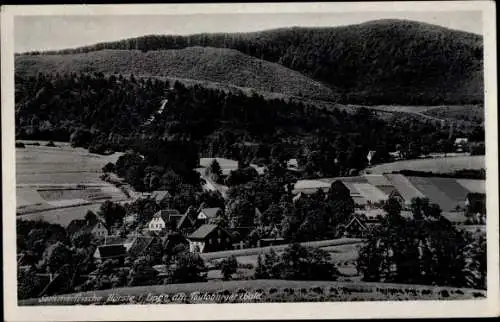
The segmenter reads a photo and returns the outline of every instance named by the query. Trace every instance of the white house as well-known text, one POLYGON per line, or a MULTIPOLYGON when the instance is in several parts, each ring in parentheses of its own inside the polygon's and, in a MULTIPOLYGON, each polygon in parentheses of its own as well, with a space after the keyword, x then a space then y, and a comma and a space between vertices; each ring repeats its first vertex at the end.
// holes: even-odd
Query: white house
POLYGON ((93 233, 91 234, 98 238, 103 238, 107 236, 108 234, 108 230, 105 226, 103 222, 99 220, 94 226, 90 228, 90 232, 93 233))
POLYGON ((168 228, 175 228, 178 222, 182 216, 176 209, 165 209, 159 211, 153 215, 153 217, 148 225, 148 231, 155 231, 159 232, 164 230, 168 228))

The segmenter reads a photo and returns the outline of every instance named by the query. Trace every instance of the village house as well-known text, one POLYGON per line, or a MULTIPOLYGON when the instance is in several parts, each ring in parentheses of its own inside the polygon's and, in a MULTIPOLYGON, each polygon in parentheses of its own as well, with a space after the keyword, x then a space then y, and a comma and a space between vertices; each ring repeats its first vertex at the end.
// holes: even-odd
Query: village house
POLYGON ((124 260, 127 255, 127 251, 124 245, 117 244, 119 245, 104 245, 98 246, 94 253, 94 258, 98 261, 103 261, 109 259, 118 259, 122 264, 124 260))
POLYGON ((197 220, 198 225, 209 224, 213 223, 214 221, 217 217, 219 213, 222 209, 218 207, 214 207, 216 208, 201 208, 196 218, 197 220))
POLYGON ((175 230, 177 226, 178 221, 181 219, 182 215, 175 209, 165 209, 159 211, 153 215, 153 217, 147 226, 147 230, 153 232, 162 232, 168 229, 175 230))
POLYGON ((197 219, 197 214, 196 210, 192 207, 189 207, 185 213, 179 220, 177 224, 177 231, 181 232, 182 234, 187 235, 194 231, 196 229, 197 219))
POLYGON ((222 228, 217 225, 211 224, 205 224, 200 227, 197 230, 187 237, 189 242, 189 252, 195 252, 204 253, 218 251, 228 250, 232 249, 232 242, 231 235, 226 230, 222 228))
POLYGON ((365 237, 369 230, 366 220, 362 219, 361 217, 357 215, 353 215, 351 219, 348 223, 343 229, 343 237, 358 238, 365 237))
POLYGON ((468 143, 468 139, 466 138, 456 138, 454 144, 454 146, 456 150, 456 152, 461 152, 465 151, 465 149, 468 143))
POLYGON ((79 234, 87 233, 91 233, 94 237, 98 239, 102 239, 108 236, 109 232, 104 223, 100 218, 95 223, 90 223, 85 220, 81 220, 77 219, 70 222, 68 226, 67 231, 69 236, 73 236, 79 234))

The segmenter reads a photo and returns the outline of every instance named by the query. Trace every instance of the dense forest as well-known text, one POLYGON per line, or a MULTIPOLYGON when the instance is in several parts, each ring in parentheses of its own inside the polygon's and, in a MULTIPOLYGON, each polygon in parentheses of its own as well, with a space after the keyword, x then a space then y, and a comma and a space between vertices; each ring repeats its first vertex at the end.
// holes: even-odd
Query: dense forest
POLYGON ((203 83, 210 82, 219 89, 227 85, 259 92, 332 101, 337 98, 335 92, 323 84, 282 65, 246 55, 236 50, 224 48, 202 47, 190 47, 182 49, 159 50, 144 52, 137 50, 108 50, 70 55, 55 55, 21 56, 16 58, 16 73, 26 76, 36 76, 38 72, 60 73, 101 72, 108 74, 115 74, 168 77, 186 81, 203 83))
MULTIPOLYGON (((378 104, 394 104, 417 105, 483 103, 483 45, 481 36, 418 22, 395 20, 379 20, 355 25, 327 28, 288 28, 250 33, 224 34, 200 34, 188 36, 166 36, 154 35, 53 52, 47 52, 42 54, 63 54, 68 55, 110 49, 152 51, 163 49, 180 49, 194 46, 231 48, 251 56, 271 62, 275 62, 321 81, 340 93, 343 102, 373 105, 378 104)), ((28 55, 40 55, 38 51, 28 55)))
MULTIPOLYGON (((361 108, 350 114, 335 108, 321 109, 299 102, 276 99, 266 99, 258 94, 230 93, 215 89, 208 89, 198 85, 187 87, 178 82, 172 84, 163 80, 128 77, 118 75, 106 76, 101 73, 87 74, 40 74, 34 77, 16 77, 16 137, 20 139, 41 139, 59 141, 71 141, 73 145, 88 148, 95 152, 135 150, 144 156, 150 155, 150 166, 159 162, 175 164, 185 173, 198 165, 198 156, 216 156, 232 158, 247 163, 268 164, 272 158, 282 161, 295 157, 308 176, 326 176, 349 175, 365 167, 367 162, 366 155, 371 150, 378 151, 371 163, 387 161, 389 151, 400 150, 409 158, 431 151, 442 151, 450 148, 449 128, 433 122, 401 117, 385 120, 378 118, 369 109, 361 108)), ((452 134, 456 137, 472 137, 476 129, 456 128, 452 134)))

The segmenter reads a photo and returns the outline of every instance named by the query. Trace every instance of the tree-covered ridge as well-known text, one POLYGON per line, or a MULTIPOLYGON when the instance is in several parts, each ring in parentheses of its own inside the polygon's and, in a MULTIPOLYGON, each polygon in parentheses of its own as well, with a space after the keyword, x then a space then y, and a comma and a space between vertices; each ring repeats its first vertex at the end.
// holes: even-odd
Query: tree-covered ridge
MULTIPOLYGON (((97 151, 133 149, 144 155, 151 154, 151 158, 163 148, 181 149, 187 153, 174 159, 186 170, 196 167, 199 154, 232 158, 247 163, 253 162, 266 164, 273 158, 282 161, 295 157, 310 176, 326 176, 349 175, 352 169, 357 170, 366 167, 368 150, 378 151, 371 164, 387 160, 389 151, 402 150, 410 159, 423 152, 443 150, 440 142, 449 139, 449 128, 428 121, 424 122, 408 118, 397 118, 387 121, 378 118, 368 109, 360 109, 351 114, 336 109, 334 104, 324 109, 291 100, 268 99, 256 94, 233 93, 197 86, 187 87, 178 82, 172 84, 164 80, 117 76, 106 77, 102 73, 88 74, 40 74, 35 77, 16 77, 16 137, 23 139, 38 139, 72 141, 73 145, 93 148, 97 151), (163 111, 157 113, 163 105, 163 111)), ((455 128, 454 135, 458 137, 469 137, 471 129, 455 128)))
POLYGON ((137 50, 107 50, 69 55, 54 55, 22 56, 16 57, 16 73, 25 76, 31 76, 36 75, 40 72, 49 73, 59 73, 102 72, 106 74, 120 74, 171 77, 201 81, 206 81, 252 89, 256 91, 265 91, 300 97, 307 97, 332 101, 336 97, 333 91, 326 86, 282 65, 246 55, 236 50, 224 48, 202 47, 189 47, 181 49, 160 50, 144 52, 137 50))
POLYGON ((72 54, 106 49, 137 50, 147 51, 163 49, 178 49, 194 46, 203 46, 231 48, 251 56, 280 64, 324 82, 333 88, 338 89, 343 93, 343 101, 354 103, 371 104, 422 104, 420 105, 479 103, 483 101, 483 53, 482 36, 418 22, 394 20, 380 20, 356 25, 327 28, 288 28, 250 33, 224 34, 202 34, 187 36, 164 36, 154 35, 53 52, 47 54, 72 54))

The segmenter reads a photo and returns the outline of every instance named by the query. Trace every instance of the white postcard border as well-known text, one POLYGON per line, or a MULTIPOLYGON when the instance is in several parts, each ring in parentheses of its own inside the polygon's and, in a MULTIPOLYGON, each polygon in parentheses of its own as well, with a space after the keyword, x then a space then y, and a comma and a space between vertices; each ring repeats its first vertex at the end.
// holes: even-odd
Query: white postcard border
POLYGON ((10 321, 24 321, 109 320, 181 320, 286 319, 329 318, 466 317, 495 316, 500 314, 499 303, 499 229, 498 206, 498 168, 496 78, 496 30, 495 3, 490 1, 440 2, 303 3, 227 4, 137 5, 7 6, 2 8, 1 26, 2 98, 2 152, 3 214, 4 272, 4 294, 5 320, 10 321), (15 200, 14 95, 13 17, 17 15, 106 15, 224 13, 342 12, 365 11, 464 11, 469 10, 482 11, 484 31, 485 109, 487 154, 486 159, 488 196, 487 201, 488 278, 487 299, 458 301, 356 302, 236 304, 181 304, 157 305, 85 306, 53 306, 17 307, 17 298, 15 216, 7 215, 15 213, 15 200))

